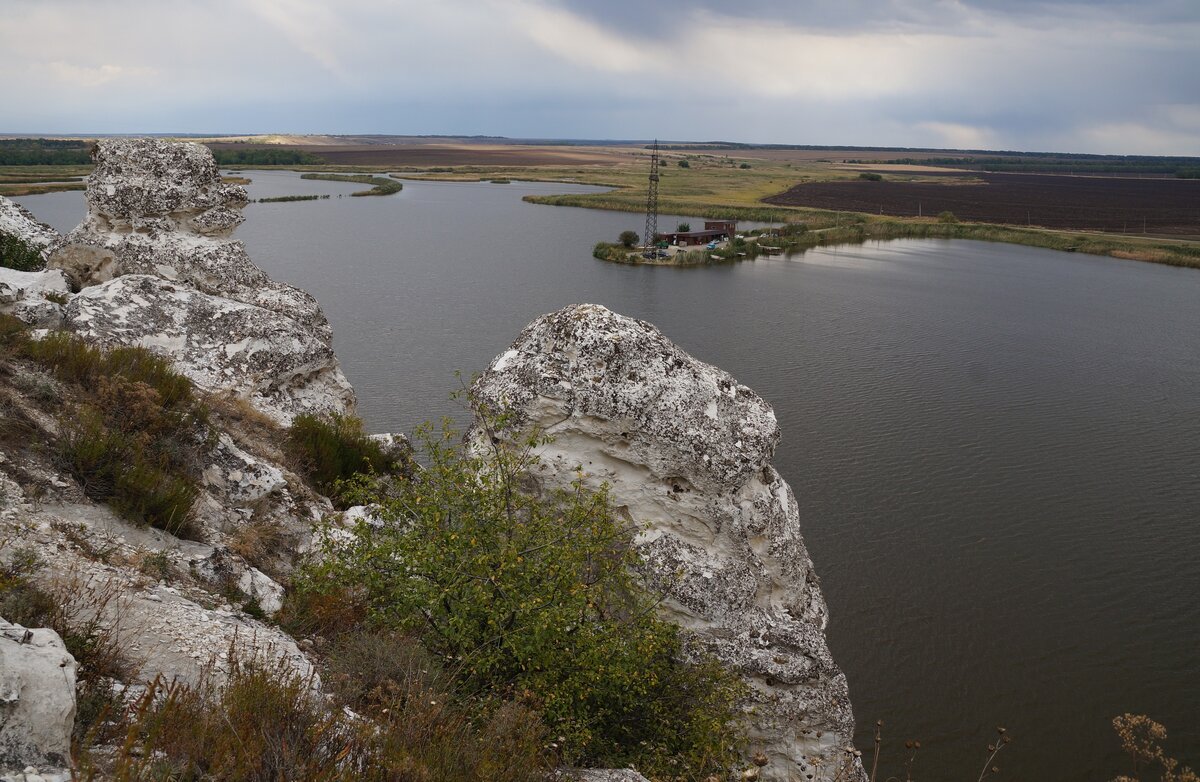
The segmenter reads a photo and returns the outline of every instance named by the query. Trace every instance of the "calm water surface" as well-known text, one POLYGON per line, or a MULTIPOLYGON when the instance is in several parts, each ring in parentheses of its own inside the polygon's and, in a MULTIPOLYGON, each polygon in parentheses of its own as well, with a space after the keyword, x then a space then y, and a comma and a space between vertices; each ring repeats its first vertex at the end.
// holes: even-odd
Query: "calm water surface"
MULTIPOLYGON (((797 492, 807 539, 831 609, 830 644, 849 678, 864 749, 875 718, 885 719, 885 768, 900 775, 900 746, 907 737, 923 741, 915 769, 920 780, 975 779, 996 725, 1005 725, 1017 740, 1001 754, 1002 779, 1103 781, 1125 770, 1109 721, 1122 711, 1146 712, 1170 728, 1170 748, 1194 766, 1200 765, 1200 295, 1200 272, 999 244, 919 240, 815 250, 791 259, 762 259, 732 267, 686 270, 613 266, 590 259, 591 243, 641 226, 641 216, 524 204, 522 194, 588 190, 567 185, 410 183, 395 197, 337 199, 359 186, 299 180, 293 173, 252 172, 251 196, 331 192, 330 201, 251 205, 238 235, 269 273, 316 294, 335 327, 338 351, 370 429, 406 431, 423 420, 462 413, 447 398, 456 377, 481 370, 537 315, 585 300, 652 321, 692 354, 726 369, 774 404, 784 433, 775 463, 797 492)), ((63 193, 19 199, 61 231, 83 215, 82 193, 63 193)))

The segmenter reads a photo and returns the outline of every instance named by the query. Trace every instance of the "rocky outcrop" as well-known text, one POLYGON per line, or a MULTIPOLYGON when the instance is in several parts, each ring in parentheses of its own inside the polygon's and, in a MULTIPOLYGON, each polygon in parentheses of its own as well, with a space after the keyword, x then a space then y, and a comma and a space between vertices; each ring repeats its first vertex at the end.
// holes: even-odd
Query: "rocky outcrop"
POLYGON ((568 485, 581 467, 588 485, 608 484, 613 503, 635 528, 647 578, 667 595, 662 613, 685 629, 691 653, 709 653, 746 677, 751 693, 746 716, 752 752, 764 754, 768 762, 758 774, 764 780, 855 778, 861 772, 845 751, 852 739, 853 721, 845 677, 831 658, 824 634, 828 616, 815 572, 801 537, 798 507, 790 488, 770 464, 780 432, 771 406, 727 373, 687 355, 648 323, 621 316, 597 305, 577 305, 536 319, 474 385, 475 403, 509 416, 503 438, 538 430, 554 439, 540 453, 540 479, 549 485, 568 485))
POLYGON ((313 331, 297 327, 297 322, 278 312, 197 291, 188 285, 144 274, 131 274, 86 289, 72 298, 65 312, 67 327, 92 342, 107 347, 139 344, 171 358, 181 372, 205 390, 233 392, 282 423, 300 413, 345 412, 354 408, 354 392, 340 370, 330 343, 313 331))
POLYGON ((63 767, 69 763, 73 723, 75 712, 75 684, 76 662, 68 652, 58 634, 48 629, 27 629, 0 619, 0 771, 45 765, 63 767))
POLYGON ((27 210, 4 196, 0 196, 0 233, 17 237, 27 245, 38 250, 44 259, 61 241, 60 235, 51 227, 39 221, 27 210))
POLYGON ((83 299, 67 310, 67 326, 109 344, 142 344, 172 358, 181 371, 203 387, 236 392, 282 423, 304 412, 353 412, 354 397, 333 352, 331 328, 312 295, 272 280, 251 261, 242 243, 229 238, 241 221, 247 193, 240 186, 223 184, 209 149, 197 144, 164 142, 152 139, 107 139, 95 146, 95 168, 87 183, 88 216, 49 255, 48 266, 62 270, 83 299))

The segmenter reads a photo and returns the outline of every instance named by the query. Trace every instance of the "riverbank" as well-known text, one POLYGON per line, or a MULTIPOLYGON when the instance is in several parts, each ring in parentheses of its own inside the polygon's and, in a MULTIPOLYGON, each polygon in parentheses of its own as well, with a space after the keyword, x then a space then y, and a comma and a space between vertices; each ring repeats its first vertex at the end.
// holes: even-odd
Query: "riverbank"
MULTIPOLYGON (((661 210, 691 214, 708 219, 734 219, 802 225, 807 229, 796 236, 784 252, 795 252, 814 247, 908 238, 968 239, 1016 244, 1072 252, 1076 252, 1200 269, 1200 243, 1181 240, 1119 236, 1095 232, 1064 231, 1006 226, 988 223, 970 223, 944 218, 885 218, 857 213, 841 213, 797 208, 724 206, 715 204, 699 208, 665 199, 659 202, 661 210)), ((645 208, 609 194, 527 196, 523 199, 529 203, 638 212, 645 208)), ((712 262, 751 260, 753 256, 717 257, 712 262)), ((722 250, 708 251, 723 256, 722 250)))

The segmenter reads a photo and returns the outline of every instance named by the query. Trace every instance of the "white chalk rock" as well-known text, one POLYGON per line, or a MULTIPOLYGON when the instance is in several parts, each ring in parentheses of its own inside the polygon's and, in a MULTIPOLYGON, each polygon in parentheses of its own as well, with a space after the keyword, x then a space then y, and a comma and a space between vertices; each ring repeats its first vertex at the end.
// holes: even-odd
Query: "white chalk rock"
MULTIPOLYGON (((167 284, 162 290, 193 293, 193 307, 184 317, 155 310, 166 300, 144 301, 138 296, 122 299, 121 320, 142 327, 110 331, 109 340, 119 344, 124 334, 178 360, 183 350, 189 375, 208 377, 209 386, 265 398, 267 412, 285 423, 300 412, 353 412, 354 398, 333 354, 331 328, 312 295, 273 280, 250 260, 242 243, 228 238, 241 221, 247 193, 239 186, 223 184, 210 151, 201 145, 145 139, 105 139, 94 150, 95 168, 87 183, 88 216, 50 254, 47 265, 64 272, 74 288, 88 292, 128 276, 153 277, 167 284), (156 338, 149 330, 160 319, 187 330, 199 328, 198 336, 182 332, 156 338), (219 337, 204 317, 237 321, 243 331, 219 337), (277 348, 283 352, 277 356, 266 355, 277 348)), ((139 286, 149 292, 155 287, 142 281, 139 286)))
POLYGON ((255 306, 201 293, 190 287, 145 275, 128 275, 83 290, 73 298, 66 309, 66 327, 101 346, 141 345, 173 360, 178 370, 204 389, 232 392, 251 401, 258 409, 284 424, 300 413, 351 411, 355 405, 353 391, 342 373, 332 348, 316 334, 297 327, 287 316, 255 306))
POLYGON ((72 728, 75 712, 75 687, 76 661, 67 651, 59 635, 50 629, 27 629, 0 618, 0 772, 31 766, 69 766, 72 728))
POLYGON ((63 318, 63 307, 60 302, 70 296, 66 276, 60 270, 48 270, 27 272, 4 268, 0 268, 0 311, 14 316, 28 324, 40 328, 55 328, 60 326, 63 318))
POLYGON ((253 503, 275 492, 285 489, 287 482, 280 468, 248 453, 236 445, 227 433, 222 432, 208 455, 209 463, 201 476, 206 488, 218 495, 227 502, 245 504, 253 503))
MULTIPOLYGON (((833 779, 846 763, 854 726, 845 677, 831 657, 824 633, 828 612, 801 535, 797 504, 789 487, 770 464, 780 432, 771 406, 729 374, 687 355, 648 323, 622 316, 596 305, 576 305, 536 319, 473 386, 478 404, 512 415, 505 437, 539 430, 555 439, 540 451, 542 481, 565 487, 582 467, 588 485, 609 484, 613 503, 640 531, 637 539, 648 579, 667 595, 661 613, 685 629, 690 649, 710 653, 747 679, 751 693, 746 715, 751 751, 765 754, 769 762, 760 772, 761 780, 833 779)), ((855 780, 861 772, 852 761, 842 776, 855 780)))

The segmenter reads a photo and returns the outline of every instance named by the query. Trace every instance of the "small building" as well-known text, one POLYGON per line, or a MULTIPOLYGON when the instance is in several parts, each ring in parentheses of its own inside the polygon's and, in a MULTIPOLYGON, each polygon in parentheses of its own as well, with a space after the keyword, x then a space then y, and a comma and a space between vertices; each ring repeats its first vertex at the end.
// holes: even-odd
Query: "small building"
POLYGON ((678 246, 695 246, 707 244, 713 241, 720 241, 732 238, 736 233, 737 221, 705 221, 703 230, 680 232, 672 232, 656 234, 656 241, 678 246))

